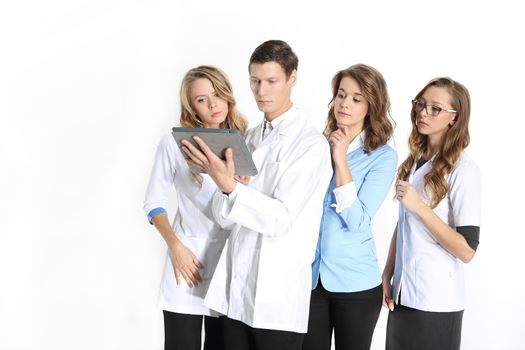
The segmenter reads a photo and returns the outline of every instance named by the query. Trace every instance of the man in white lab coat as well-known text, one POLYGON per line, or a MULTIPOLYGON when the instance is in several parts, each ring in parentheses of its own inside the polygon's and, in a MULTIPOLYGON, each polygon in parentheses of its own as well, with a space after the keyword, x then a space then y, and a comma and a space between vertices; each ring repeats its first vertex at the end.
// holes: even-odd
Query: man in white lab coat
POLYGON ((296 82, 298 59, 288 44, 279 40, 270 40, 255 49, 249 62, 250 85, 259 109, 264 113, 264 122, 247 132, 246 142, 259 172, 250 180, 236 181, 231 150, 226 151, 226 162, 215 156, 200 139, 201 152, 186 142, 186 151, 193 163, 205 169, 219 187, 213 202, 214 216, 221 226, 231 226, 232 230, 213 277, 205 301, 205 305, 226 315, 225 326, 225 349, 301 349, 303 337, 307 330, 311 281, 311 264, 314 258, 320 223, 324 196, 332 174, 329 146, 324 136, 310 125, 304 115, 291 101, 291 91, 296 82))

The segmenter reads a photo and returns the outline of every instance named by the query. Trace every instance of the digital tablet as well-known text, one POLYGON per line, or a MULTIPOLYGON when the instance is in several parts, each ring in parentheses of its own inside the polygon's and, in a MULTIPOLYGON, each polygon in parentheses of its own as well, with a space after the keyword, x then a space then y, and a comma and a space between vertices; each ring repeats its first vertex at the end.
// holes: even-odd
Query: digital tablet
MULTIPOLYGON (((243 137, 239 131, 234 129, 206 128, 192 128, 172 127, 172 134, 177 144, 182 151, 181 140, 187 140, 193 144, 196 148, 201 149, 194 140, 192 136, 198 136, 207 144, 214 153, 222 159, 226 159, 224 153, 227 148, 231 148, 233 152, 233 158, 235 166, 235 175, 248 176, 254 176, 258 172, 243 137)), ((189 166, 196 172, 206 172, 201 169, 189 166)), ((184 156, 187 157, 185 153, 183 152, 184 156)))

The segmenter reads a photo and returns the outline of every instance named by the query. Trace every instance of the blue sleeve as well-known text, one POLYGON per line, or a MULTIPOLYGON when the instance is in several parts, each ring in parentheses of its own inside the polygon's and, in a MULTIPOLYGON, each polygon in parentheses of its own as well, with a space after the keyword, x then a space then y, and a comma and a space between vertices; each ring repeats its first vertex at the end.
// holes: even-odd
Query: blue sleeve
POLYGON ((157 215, 160 214, 165 214, 167 213, 165 209, 161 207, 159 207, 151 210, 147 215, 148 219, 150 223, 150 224, 154 224, 152 222, 152 218, 157 215))
POLYGON ((338 214, 350 231, 360 231, 362 228, 370 226, 372 219, 380 207, 385 198, 388 193, 396 172, 397 164, 397 153, 387 145, 387 148, 377 156, 368 172, 365 176, 362 183, 357 192, 357 198, 352 205, 338 214))

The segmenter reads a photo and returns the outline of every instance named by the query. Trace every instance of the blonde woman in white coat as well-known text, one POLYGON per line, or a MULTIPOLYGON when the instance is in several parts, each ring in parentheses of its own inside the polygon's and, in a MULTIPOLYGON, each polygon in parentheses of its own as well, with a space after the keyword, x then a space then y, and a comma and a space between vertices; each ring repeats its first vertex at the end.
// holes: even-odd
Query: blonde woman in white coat
MULTIPOLYGON (((207 175, 192 173, 171 134, 167 134, 161 141, 158 148, 145 199, 144 207, 149 219, 167 243, 168 253, 161 287, 159 304, 164 313, 165 349, 201 350, 201 334, 203 317, 205 324, 205 336, 204 349, 223 349, 223 333, 222 318, 217 318, 218 314, 203 306, 203 300, 221 252, 229 233, 214 222, 211 210, 211 201, 217 185, 207 175), (166 204, 174 189, 176 190, 178 207, 173 224, 170 225, 166 211, 166 204)), ((232 128, 244 133, 247 127, 247 121, 237 110, 230 83, 226 75, 217 68, 209 66, 200 66, 188 71, 182 81, 180 93, 181 110, 180 123, 183 127, 232 128)))

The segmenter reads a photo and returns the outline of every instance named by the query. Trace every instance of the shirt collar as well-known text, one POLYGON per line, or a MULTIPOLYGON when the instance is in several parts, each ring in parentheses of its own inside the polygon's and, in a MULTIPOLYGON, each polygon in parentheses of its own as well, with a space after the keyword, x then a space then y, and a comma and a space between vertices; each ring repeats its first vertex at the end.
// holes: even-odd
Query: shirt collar
POLYGON ((350 144, 349 146, 346 154, 348 154, 362 146, 363 146, 364 142, 365 132, 364 130, 359 134, 358 134, 350 144))
MULTIPOLYGON (((272 128, 273 130, 277 129, 279 125, 283 124, 283 127, 285 123, 283 123, 285 120, 292 119, 292 115, 296 114, 298 110, 298 108, 293 105, 287 110, 287 111, 282 114, 271 121, 272 128)), ((265 127, 264 126, 264 123, 266 120, 264 117, 261 123, 261 128, 265 127)), ((282 133, 282 130, 279 130, 280 133, 282 133)))

